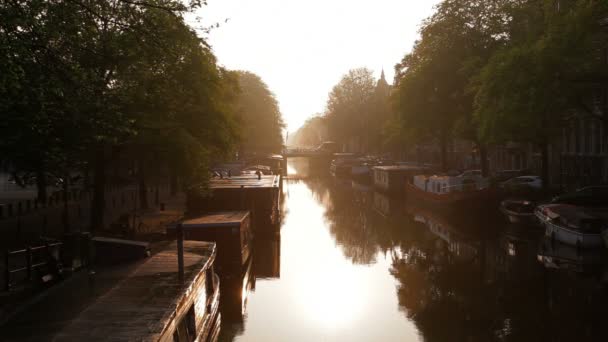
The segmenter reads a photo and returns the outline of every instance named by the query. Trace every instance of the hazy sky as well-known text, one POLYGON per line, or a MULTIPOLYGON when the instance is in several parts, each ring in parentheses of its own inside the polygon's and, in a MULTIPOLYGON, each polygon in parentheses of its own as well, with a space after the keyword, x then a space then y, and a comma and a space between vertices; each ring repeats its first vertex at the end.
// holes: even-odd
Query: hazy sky
POLYGON ((257 74, 267 83, 279 102, 288 131, 293 132, 310 116, 324 111, 329 91, 350 68, 367 67, 373 70, 378 79, 383 66, 388 80, 392 84, 395 64, 410 50, 418 35, 418 29, 422 20, 432 14, 433 6, 440 0, 308 0, 304 1, 286 0, 208 0, 208 6, 198 11, 204 25, 220 21, 221 27, 213 30, 208 37, 220 64, 230 69, 248 70, 257 74))

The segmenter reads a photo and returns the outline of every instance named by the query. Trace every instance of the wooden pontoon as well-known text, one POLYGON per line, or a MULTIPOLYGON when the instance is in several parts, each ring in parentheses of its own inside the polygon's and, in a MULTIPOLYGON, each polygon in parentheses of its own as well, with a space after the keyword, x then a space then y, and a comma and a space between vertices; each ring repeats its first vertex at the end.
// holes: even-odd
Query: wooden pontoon
POLYGON ((212 271, 216 253, 215 244, 206 242, 184 241, 184 272, 183 281, 179 280, 177 248, 175 243, 150 258, 133 273, 86 309, 53 339, 53 341, 201 341, 214 341, 218 338, 220 322, 219 307, 219 277, 212 271))
POLYGON ((279 175, 245 175, 227 178, 214 178, 209 181, 210 194, 205 196, 194 192, 189 193, 187 203, 187 217, 193 217, 211 212, 244 210, 250 212, 253 231, 256 234, 278 233, 280 189, 281 184, 279 175))

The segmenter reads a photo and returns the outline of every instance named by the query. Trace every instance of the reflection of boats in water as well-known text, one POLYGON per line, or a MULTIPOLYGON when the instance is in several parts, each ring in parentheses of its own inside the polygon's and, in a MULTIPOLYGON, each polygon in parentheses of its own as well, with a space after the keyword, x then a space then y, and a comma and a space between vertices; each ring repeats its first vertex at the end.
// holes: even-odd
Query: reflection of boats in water
POLYGON ((221 292, 220 308, 222 319, 222 336, 235 336, 241 333, 244 329, 244 322, 246 315, 246 311, 247 301, 250 293, 255 287, 255 278, 253 275, 253 260, 250 258, 241 272, 231 274, 221 279, 220 294, 221 292))
POLYGON ((541 241, 538 251, 538 261, 542 263, 546 268, 560 269, 584 273, 592 272, 600 270, 604 270, 608 260, 605 248, 587 248, 583 249, 570 245, 562 243, 553 240, 549 237, 544 237, 541 241))
POLYGON ((135 340, 150 341, 217 341, 220 326, 219 301, 220 293, 219 289, 220 283, 219 277, 213 272, 216 250, 215 244, 206 242, 184 241, 184 271, 181 286, 178 274, 177 248, 175 243, 150 258, 124 280, 86 309, 59 334, 52 341, 131 341, 135 340))
POLYGON ((403 202, 402 198, 395 197, 382 192, 374 191, 373 196, 373 206, 376 212, 377 212, 384 217, 389 217, 398 215, 403 212, 403 202))
POLYGON ((254 239, 254 249, 255 249, 253 261, 253 274, 256 279, 267 279, 280 278, 281 244, 280 236, 273 238, 258 238, 254 239))
POLYGON ((432 234, 444 241, 447 245, 449 252, 458 257, 467 259, 476 257, 480 248, 479 239, 470 233, 468 229, 457 228, 456 223, 451 221, 450 219, 434 212, 410 205, 405 208, 414 216, 414 220, 424 224, 432 234))

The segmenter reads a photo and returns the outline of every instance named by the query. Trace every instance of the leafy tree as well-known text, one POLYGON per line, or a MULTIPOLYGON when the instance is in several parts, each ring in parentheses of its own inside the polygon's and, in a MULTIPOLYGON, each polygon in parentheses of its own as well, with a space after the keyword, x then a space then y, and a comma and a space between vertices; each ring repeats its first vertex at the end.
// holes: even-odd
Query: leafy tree
POLYGON ((250 72, 244 71, 237 71, 236 73, 240 90, 236 98, 236 115, 239 123, 241 138, 241 143, 240 148, 241 154, 254 153, 281 153, 283 146, 283 142, 282 131, 285 126, 283 122, 279 107, 274 95, 260 77, 250 72))
POLYGON ((480 134, 486 141, 497 142, 508 140, 528 141, 540 147, 542 163, 541 175, 545 187, 549 186, 549 145, 563 126, 564 120, 575 115, 598 115, 585 99, 592 84, 590 76, 600 79, 607 74, 599 59, 593 58, 598 37, 601 33, 600 21, 608 15, 606 2, 580 1, 559 2, 557 7, 553 1, 534 2, 527 1, 514 8, 510 39, 507 45, 493 56, 480 75, 476 101, 476 117, 480 125, 480 134))
MULTIPOLYGON (((482 1, 476 0, 446 0, 439 4, 436 13, 425 21, 421 29, 421 39, 417 41, 412 52, 406 56, 396 67, 397 77, 397 105, 400 115, 399 123, 405 140, 411 143, 426 142, 437 142, 440 150, 442 171, 448 169, 447 149, 451 140, 456 137, 460 137, 478 141, 472 119, 473 107, 473 94, 470 90, 471 79, 476 75, 494 50, 504 41, 504 23, 507 17, 501 11, 507 2, 503 0, 482 1)), ((487 174, 487 166, 483 163, 483 169, 487 174)))
POLYGON ((318 146, 327 139, 327 126, 326 119, 319 114, 312 117, 307 120, 302 127, 299 128, 293 135, 290 140, 290 145, 310 147, 316 147, 318 146))
POLYGON ((176 0, 150 0, 134 2, 123 0, 90 1, 86 0, 29 1, 17 0, 0 3, 0 124, 2 158, 10 162, 15 172, 24 176, 33 175, 38 184, 40 199, 44 198, 47 175, 59 180, 67 192, 69 174, 76 171, 92 175, 93 199, 91 217, 91 228, 103 227, 104 193, 110 167, 137 171, 140 185, 145 185, 146 176, 144 170, 168 170, 189 185, 204 184, 207 164, 229 151, 236 138, 236 124, 232 114, 237 81, 232 74, 218 67, 215 58, 204 40, 199 38, 184 22, 183 14, 201 5, 202 1, 192 1, 186 4, 176 0))
POLYGON ((369 150, 370 136, 371 129, 370 128, 374 121, 373 112, 373 102, 375 91, 375 81, 371 70, 364 68, 350 70, 330 92, 326 112, 330 139, 342 144, 347 144, 349 140, 353 140, 359 144, 365 152, 369 150))

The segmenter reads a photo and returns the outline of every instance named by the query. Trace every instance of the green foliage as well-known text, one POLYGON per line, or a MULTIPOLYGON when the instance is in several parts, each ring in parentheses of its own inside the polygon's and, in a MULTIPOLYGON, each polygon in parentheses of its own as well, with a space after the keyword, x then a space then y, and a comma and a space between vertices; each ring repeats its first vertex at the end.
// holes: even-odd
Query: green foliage
MULTIPOLYGON (((485 141, 498 142, 509 140, 527 141, 539 144, 545 144, 558 133, 566 118, 582 113, 593 115, 593 111, 586 103, 585 97, 592 86, 596 86, 594 78, 600 78, 605 69, 594 55, 598 37, 601 33, 600 19, 607 14, 605 2, 572 1, 562 3, 559 11, 547 1, 543 7, 525 3, 518 13, 522 17, 516 18, 515 22, 529 22, 529 36, 515 36, 505 47, 496 53, 480 73, 476 98, 476 118, 480 125, 480 135, 485 141)), ((516 27, 514 31, 519 32, 520 28, 516 27)))
POLYGON ((376 86, 372 71, 364 68, 350 70, 330 92, 327 104, 326 115, 330 139, 343 144, 354 138, 358 140, 363 146, 369 146, 369 133, 374 122, 373 111, 373 103, 376 86))
POLYGON ((235 76, 219 67, 206 42, 184 23, 183 13, 202 5, 205 1, 192 1, 187 4, 176 0, 150 0, 135 2, 120 0, 31 1, 17 0, 0 3, 0 136, 0 155, 20 173, 41 172, 52 175, 62 175, 69 171, 90 170, 100 152, 107 168, 117 166, 131 168, 133 163, 123 161, 131 159, 143 160, 152 170, 172 169, 188 184, 199 184, 207 178, 206 169, 210 162, 228 154, 236 141, 237 124, 234 115, 234 103, 237 89, 235 76))
POLYGON ((305 147, 318 147, 322 143, 328 139, 327 132, 327 119, 319 114, 317 115, 308 119, 290 138, 288 144, 292 146, 305 147))
POLYGON ((260 77, 250 72, 242 71, 237 71, 236 76, 238 81, 239 91, 236 97, 236 113, 239 123, 241 138, 240 153, 281 153, 283 146, 282 130, 285 128, 279 107, 274 95, 260 77))

